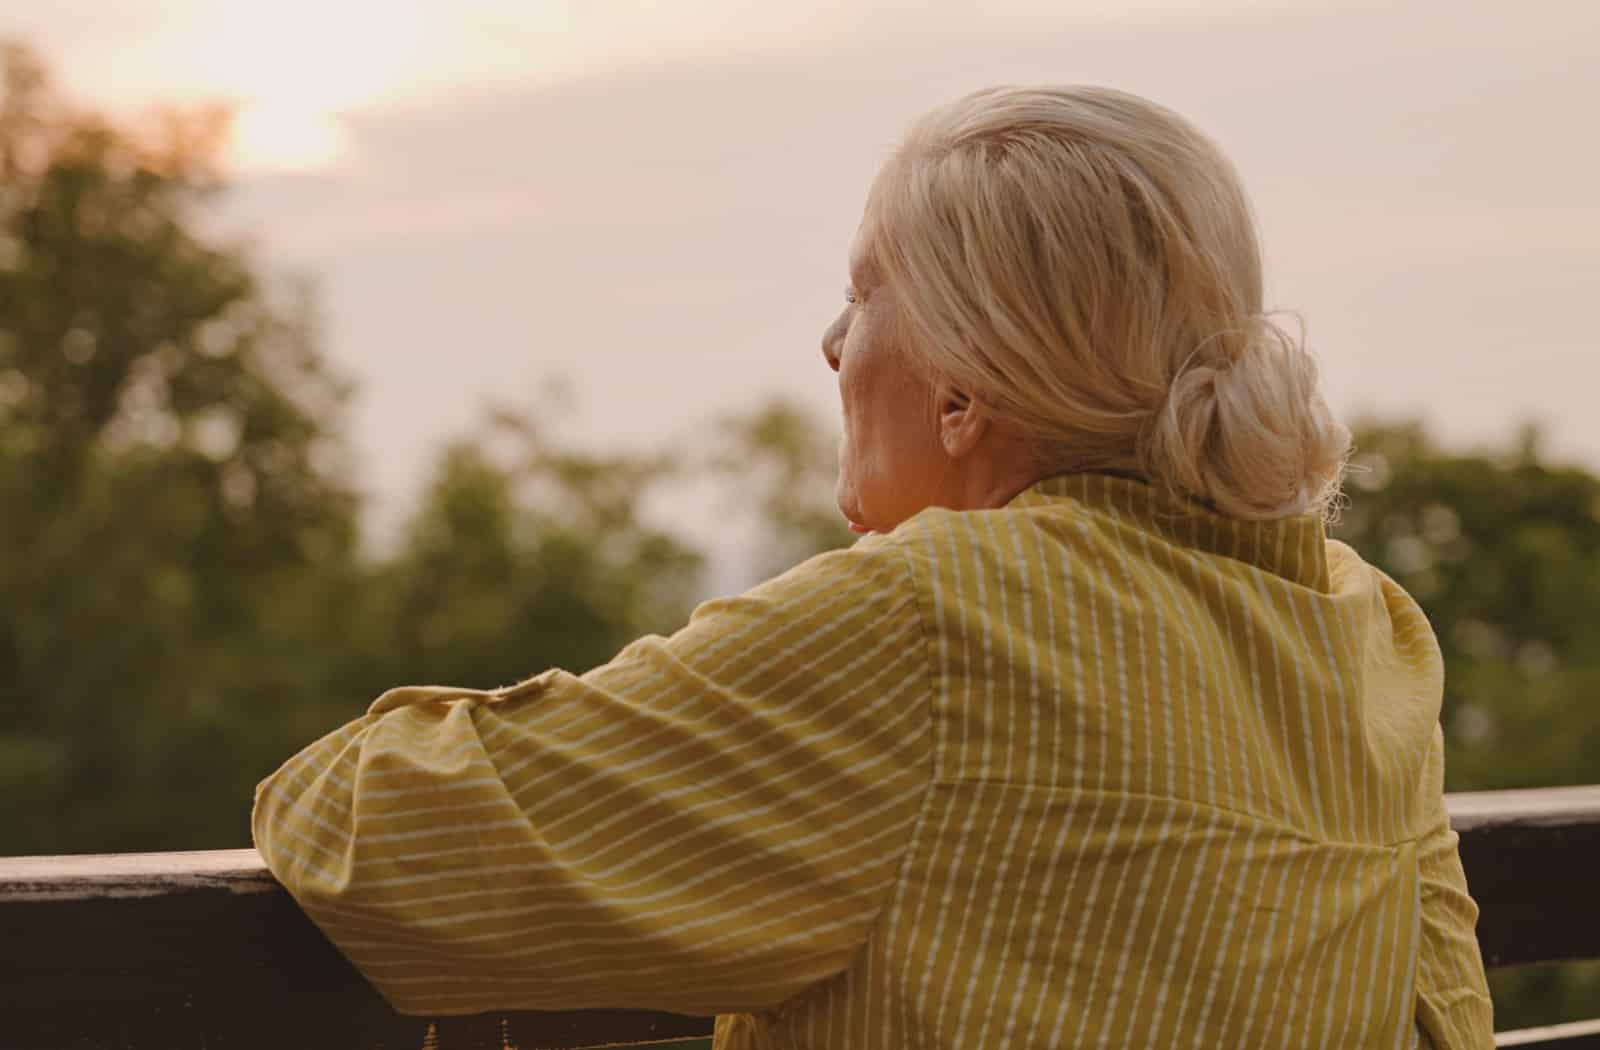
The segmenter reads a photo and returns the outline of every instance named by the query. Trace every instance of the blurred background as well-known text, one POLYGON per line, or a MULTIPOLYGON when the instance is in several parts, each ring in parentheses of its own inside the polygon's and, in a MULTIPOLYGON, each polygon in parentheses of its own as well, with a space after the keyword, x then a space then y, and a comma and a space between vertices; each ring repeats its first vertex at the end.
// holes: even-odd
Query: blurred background
MULTIPOLYGON (((1268 266, 1268 305, 1301 311, 1333 404, 1360 426, 1341 537, 1408 586, 1432 617, 1448 662, 1444 718, 1450 791, 1600 782, 1600 347, 1591 313, 1600 291, 1600 148, 1589 128, 1600 89, 1600 6, 1591 1, 1359 3, 1226 0, 732 3, 439 0, 61 0, 0 11, 0 854, 244 847, 252 785, 290 754, 400 682, 502 685, 554 665, 581 672, 645 631, 672 632, 700 599, 737 590, 849 537, 832 506, 836 387, 817 346, 840 301, 847 246, 875 167, 912 117, 938 101, 992 82, 1095 81, 1150 96, 1193 118, 1235 159, 1256 204, 1268 266)), ((1594 1015, 1600 968, 1574 965, 1494 975, 1499 1028, 1594 1015)))

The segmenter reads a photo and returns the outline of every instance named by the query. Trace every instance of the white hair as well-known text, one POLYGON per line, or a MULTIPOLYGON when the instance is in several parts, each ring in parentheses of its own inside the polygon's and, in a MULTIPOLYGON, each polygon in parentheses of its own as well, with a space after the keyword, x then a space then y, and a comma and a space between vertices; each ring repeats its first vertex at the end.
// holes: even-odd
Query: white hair
POLYGON ((1328 512, 1337 495, 1350 438, 1319 394, 1316 365, 1303 343, 1262 312, 1262 267, 1253 217, 1234 168, 1212 141, 1178 114, 1140 97, 1101 86, 985 89, 936 109, 917 122, 874 182, 865 215, 866 250, 897 296, 912 352, 923 364, 1025 428, 1034 438, 1047 469, 1130 471, 1198 498, 1233 517, 1259 519, 1328 512))

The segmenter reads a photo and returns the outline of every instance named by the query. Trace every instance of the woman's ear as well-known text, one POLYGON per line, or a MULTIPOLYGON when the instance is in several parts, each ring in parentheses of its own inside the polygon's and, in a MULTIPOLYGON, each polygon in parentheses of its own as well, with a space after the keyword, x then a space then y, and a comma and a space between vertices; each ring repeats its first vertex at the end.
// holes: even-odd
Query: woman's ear
POLYGON ((935 393, 940 441, 946 453, 953 458, 964 456, 976 446, 987 430, 990 423, 990 414, 985 406, 947 380, 941 380, 935 384, 935 393))

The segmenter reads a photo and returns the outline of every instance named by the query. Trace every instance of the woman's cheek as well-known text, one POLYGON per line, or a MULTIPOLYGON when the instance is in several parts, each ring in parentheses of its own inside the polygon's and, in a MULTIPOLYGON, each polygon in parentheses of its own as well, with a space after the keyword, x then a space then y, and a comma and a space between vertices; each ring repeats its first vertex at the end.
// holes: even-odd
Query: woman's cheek
POLYGON ((854 481, 854 466, 848 441, 840 440, 836 476, 835 496, 838 509, 848 518, 854 512, 858 512, 854 481))

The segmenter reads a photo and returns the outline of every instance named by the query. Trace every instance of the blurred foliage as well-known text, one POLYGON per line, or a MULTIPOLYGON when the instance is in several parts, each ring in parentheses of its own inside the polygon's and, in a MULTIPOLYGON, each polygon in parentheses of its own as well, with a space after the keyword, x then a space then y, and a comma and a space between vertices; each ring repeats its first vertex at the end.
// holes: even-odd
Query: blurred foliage
POLYGON ((664 457, 605 457, 559 449, 516 412, 492 412, 480 437, 445 449, 399 551, 380 561, 363 554, 341 430, 347 385, 330 372, 319 347, 314 303, 307 288, 278 289, 260 279, 244 246, 213 243, 197 233, 197 206, 220 187, 210 164, 227 125, 216 113, 168 116, 135 133, 69 109, 27 49, 9 44, 0 55, 0 580, 0 785, 10 817, 0 828, 0 853, 243 846, 253 783, 305 743, 355 714, 387 686, 417 680, 496 686, 555 665, 581 670, 607 659, 636 635, 681 624, 698 578, 701 555, 640 517, 647 492, 673 473, 664 457))
POLYGON ((725 510, 730 515, 754 514, 760 539, 752 567, 757 578, 767 578, 818 553, 851 545, 855 538, 835 505, 833 494, 836 471, 836 441, 800 408, 781 400, 772 400, 751 412, 722 418, 713 435, 715 444, 698 458, 702 468, 724 481, 730 498, 725 510))
MULTIPOLYGON (((243 846, 252 785, 300 746, 357 714, 385 687, 412 681, 494 687, 556 665, 582 672, 642 633, 675 629, 699 592, 704 554, 649 521, 650 496, 688 481, 712 479, 758 539, 751 567, 764 576, 852 539, 833 506, 834 445, 826 429, 781 400, 715 423, 697 447, 646 454, 579 453, 550 440, 555 405, 488 411, 481 430, 444 448, 397 549, 380 559, 363 549, 341 431, 347 388, 320 353, 314 299, 306 288, 283 290, 262 281, 244 246, 213 243, 196 232, 196 207, 221 186, 210 164, 227 124, 215 111, 161 118, 137 134, 69 109, 26 48, 0 50, 0 605, 0 854, 243 846)), ((1584 470, 1547 463, 1531 430, 1509 450, 1470 454, 1439 449, 1416 424, 1361 425, 1347 508, 1334 533, 1393 576, 1428 610, 1446 655, 1447 785, 1452 790, 1600 782, 1600 493, 1600 481, 1584 470)), ((1592 967, 1536 968, 1493 976, 1502 1028, 1593 1013, 1600 977, 1592 967)))
POLYGON ((333 469, 338 449, 331 436, 346 391, 318 352, 314 316, 304 295, 273 301, 240 251, 206 243, 189 228, 192 204, 216 188, 208 161, 220 137, 215 117, 166 121, 163 133, 129 136, 65 107, 28 51, 9 44, 0 59, 0 461, 0 787, 15 818, 4 830, 6 850, 132 847, 193 842, 221 830, 209 799, 250 787, 237 763, 241 738, 289 742, 271 729, 283 700, 317 688, 319 668, 291 657, 320 629, 322 566, 350 559, 355 548, 355 499, 333 469))
POLYGON ((487 433, 480 441, 458 441, 444 450, 433 480, 395 558, 376 568, 371 581, 372 620, 390 632, 373 651, 371 665, 381 689, 401 678, 476 687, 505 685, 551 665, 580 672, 604 662, 639 634, 670 629, 683 621, 702 568, 703 556, 641 518, 641 504, 651 488, 674 476, 669 456, 590 455, 551 447, 527 415, 503 409, 492 414, 487 433), (489 448, 508 448, 498 463, 489 448))

